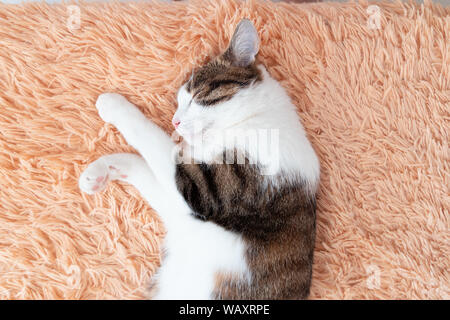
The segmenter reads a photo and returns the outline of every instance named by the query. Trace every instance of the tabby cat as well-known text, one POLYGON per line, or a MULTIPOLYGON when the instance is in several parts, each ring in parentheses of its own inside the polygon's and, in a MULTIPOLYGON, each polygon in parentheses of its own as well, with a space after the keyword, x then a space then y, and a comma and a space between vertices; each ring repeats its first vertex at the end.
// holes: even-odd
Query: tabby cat
POLYGON ((256 59, 259 48, 258 34, 251 21, 244 19, 237 26, 228 48, 223 54, 195 70, 189 80, 182 85, 178 93, 178 108, 172 121, 177 133, 183 137, 183 143, 176 144, 167 134, 144 116, 137 107, 118 94, 106 93, 99 96, 96 105, 100 118, 114 125, 140 154, 115 154, 104 156, 89 165, 79 179, 80 189, 90 194, 103 190, 109 180, 120 180, 134 185, 148 202, 160 215, 167 230, 163 250, 161 268, 152 278, 148 298, 161 299, 302 299, 308 296, 311 282, 315 231, 316 194, 319 178, 319 162, 301 124, 295 107, 282 87, 256 59))

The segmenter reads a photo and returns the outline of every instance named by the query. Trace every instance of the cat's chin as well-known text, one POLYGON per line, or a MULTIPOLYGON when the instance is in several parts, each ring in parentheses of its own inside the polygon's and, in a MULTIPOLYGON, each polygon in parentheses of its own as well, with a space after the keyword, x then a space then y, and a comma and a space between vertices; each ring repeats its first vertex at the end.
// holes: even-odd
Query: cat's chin
POLYGON ((177 131, 178 133, 183 139, 186 143, 192 146, 198 146, 204 144, 207 139, 208 141, 208 139, 210 135, 210 130, 207 129, 209 128, 204 128, 199 131, 195 132, 189 132, 177 131))
POLYGON ((181 137, 182 137, 184 142, 190 146, 194 146, 202 144, 203 140, 203 132, 199 132, 201 133, 193 134, 183 134, 179 133, 181 137))

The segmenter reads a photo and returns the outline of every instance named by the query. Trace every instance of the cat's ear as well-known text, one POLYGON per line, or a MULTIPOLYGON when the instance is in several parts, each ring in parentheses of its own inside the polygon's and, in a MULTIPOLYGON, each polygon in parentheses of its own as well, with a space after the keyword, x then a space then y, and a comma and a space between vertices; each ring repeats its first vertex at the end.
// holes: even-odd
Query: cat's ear
POLYGON ((250 20, 246 19, 242 19, 237 26, 234 33, 229 46, 225 54, 232 62, 235 66, 245 67, 253 63, 258 52, 259 48, 259 39, 258 34, 253 24, 250 20))

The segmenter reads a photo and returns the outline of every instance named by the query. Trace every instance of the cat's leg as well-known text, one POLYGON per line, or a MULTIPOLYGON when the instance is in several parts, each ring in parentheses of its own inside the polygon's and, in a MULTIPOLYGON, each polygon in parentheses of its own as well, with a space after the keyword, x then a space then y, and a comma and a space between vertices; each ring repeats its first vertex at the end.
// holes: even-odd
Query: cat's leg
POLYGON ((134 147, 145 159, 158 181, 170 192, 174 192, 177 190, 175 182, 175 166, 173 154, 175 148, 175 144, 167 134, 155 124, 145 117, 141 111, 124 97, 118 94, 110 93, 100 94, 96 103, 96 106, 100 116, 104 121, 112 124, 120 131, 130 145, 134 147))
POLYGON ((106 186, 108 181, 119 180, 129 183, 136 187, 141 194, 148 202, 160 215, 163 221, 167 225, 172 225, 177 216, 176 212, 183 212, 187 211, 185 204, 177 201, 177 198, 165 190, 156 178, 144 159, 139 155, 127 153, 119 153, 101 157, 89 165, 81 175, 79 179, 79 186, 82 191, 91 194, 102 191, 106 186))

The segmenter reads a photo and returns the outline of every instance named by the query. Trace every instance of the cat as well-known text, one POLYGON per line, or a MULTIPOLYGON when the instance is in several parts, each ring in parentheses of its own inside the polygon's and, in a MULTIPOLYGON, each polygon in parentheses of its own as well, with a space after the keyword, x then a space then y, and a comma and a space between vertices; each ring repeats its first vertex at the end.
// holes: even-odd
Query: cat
POLYGON ((153 208, 159 213, 168 233, 164 241, 161 266, 151 281, 148 297, 154 299, 303 299, 308 297, 311 283, 315 230, 316 196, 320 174, 319 161, 306 135, 295 108, 286 92, 257 59, 259 48, 258 34, 251 20, 243 19, 237 26, 227 50, 221 55, 195 70, 190 78, 182 85, 177 94, 178 106, 172 121, 176 131, 185 141, 178 145, 162 130, 144 116, 136 107, 119 94, 105 93, 98 97, 96 107, 101 119, 114 125, 140 154, 116 154, 104 156, 90 164, 78 179, 82 191, 91 194, 103 190, 109 180, 120 180, 134 185, 153 208), (247 138, 241 139, 248 132, 274 132, 270 140, 278 147, 262 153, 247 138))

